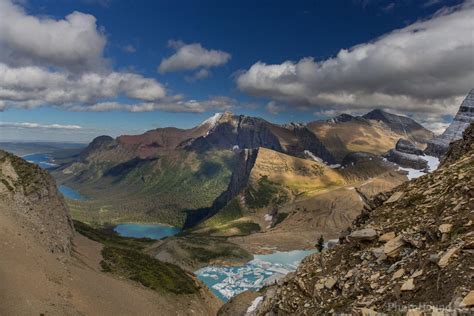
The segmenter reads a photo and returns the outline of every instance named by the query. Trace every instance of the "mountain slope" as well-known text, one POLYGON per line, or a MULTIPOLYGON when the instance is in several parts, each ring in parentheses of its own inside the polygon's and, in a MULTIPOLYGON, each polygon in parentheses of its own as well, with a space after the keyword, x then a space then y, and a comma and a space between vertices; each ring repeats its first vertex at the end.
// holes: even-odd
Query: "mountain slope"
POLYGON ((321 141, 328 150, 333 154, 337 161, 341 161, 346 155, 352 152, 367 152, 377 154, 381 154, 395 147, 396 142, 401 138, 409 140, 420 146, 424 146, 435 135, 413 120, 407 117, 392 114, 379 110, 374 110, 362 116, 352 116, 347 114, 343 114, 327 121, 316 121, 307 124, 307 128, 313 132, 321 141))
MULTIPOLYGON (((340 230, 347 228, 355 217, 361 213, 364 207, 364 200, 382 191, 388 190, 401 183, 406 179, 404 175, 395 171, 394 166, 373 155, 362 154, 356 155, 349 160, 345 168, 333 169, 321 162, 291 156, 261 147, 253 156, 250 167, 245 168, 246 176, 240 176, 239 181, 232 186, 232 194, 228 195, 227 203, 211 211, 203 210, 188 213, 187 228, 200 224, 192 229, 192 233, 229 237, 231 241, 252 252, 262 252, 261 246, 276 248, 280 250, 291 250, 312 247, 320 235, 329 238, 337 237, 340 230), (203 211, 206 215, 197 220, 197 215, 203 211)), ((244 168, 236 174, 242 175, 244 168)))
MULTIPOLYGON (((236 174, 239 169, 239 152, 268 149, 274 152, 309 161, 316 159, 328 164, 345 161, 346 156, 361 151, 380 154, 393 147, 399 138, 407 137, 418 140, 420 145, 432 135, 411 119, 375 110, 363 117, 353 117, 349 115, 342 115, 329 122, 315 122, 307 125, 299 124, 277 125, 259 118, 233 114, 228 112, 217 114, 192 129, 160 128, 138 135, 124 135, 114 139, 107 136, 96 137, 74 162, 63 165, 55 174, 58 181, 78 190, 84 196, 88 197, 87 201, 70 202, 73 217, 82 221, 98 223, 134 221, 145 222, 153 221, 189 227, 212 215, 231 200, 224 193, 232 180, 231 173, 236 174)), ((300 175, 298 181, 304 181, 305 175, 300 175)))
MULTIPOLYGON (((462 144, 457 144, 457 154, 450 150, 451 155, 463 155, 454 162, 448 157, 444 166, 432 173, 401 185, 391 192, 379 195, 370 202, 371 208, 355 220, 350 232, 341 239, 344 243, 319 254, 311 255, 305 259, 294 274, 290 274, 276 285, 260 290, 261 301, 251 314, 259 315, 274 314, 300 314, 311 315, 331 313, 355 313, 366 314, 404 312, 417 305, 436 313, 436 306, 448 307, 451 311, 474 306, 472 276, 474 241, 473 211, 474 207, 473 177, 474 171, 473 129, 471 126, 462 144)), ((228 305, 222 311, 228 313, 233 307, 228 305)))
POLYGON ((214 314, 221 303, 191 275, 172 265, 161 263, 135 250, 106 245, 93 241, 75 233, 74 228, 62 196, 57 190, 53 179, 48 172, 13 155, 0 151, 0 294, 0 315, 134 315, 138 314, 177 315, 207 315, 214 314), (146 287, 146 282, 139 283, 129 280, 134 276, 138 282, 144 278, 141 274, 115 276, 115 269, 136 268, 147 273, 153 270, 145 262, 152 262, 152 267, 160 267, 159 273, 145 275, 149 281, 159 277, 167 283, 153 290, 146 287), (105 263, 109 264, 110 273, 103 273, 105 263), (179 293, 179 287, 188 289, 179 293), (119 262, 113 262, 113 258, 120 258, 119 262), (117 257, 113 252, 118 252, 122 257, 117 257), (127 256, 135 256, 131 261, 127 256))

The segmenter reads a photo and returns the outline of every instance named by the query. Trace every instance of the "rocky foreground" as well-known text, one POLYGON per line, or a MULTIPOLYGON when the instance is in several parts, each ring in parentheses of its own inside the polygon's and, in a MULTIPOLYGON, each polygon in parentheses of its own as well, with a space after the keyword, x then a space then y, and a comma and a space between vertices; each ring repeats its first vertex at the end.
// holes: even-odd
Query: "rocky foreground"
POLYGON ((230 315, 246 314, 251 315, 315 315, 348 313, 361 315, 398 314, 422 315, 422 313, 448 312, 468 315, 474 313, 474 178, 474 145, 472 141, 474 133, 474 124, 464 133, 464 139, 452 144, 442 167, 433 173, 403 184, 390 192, 378 195, 367 205, 366 210, 354 221, 353 225, 341 238, 341 244, 320 254, 311 255, 305 259, 296 271, 272 286, 263 289, 255 295, 246 294, 231 301, 221 309, 221 314, 230 315))

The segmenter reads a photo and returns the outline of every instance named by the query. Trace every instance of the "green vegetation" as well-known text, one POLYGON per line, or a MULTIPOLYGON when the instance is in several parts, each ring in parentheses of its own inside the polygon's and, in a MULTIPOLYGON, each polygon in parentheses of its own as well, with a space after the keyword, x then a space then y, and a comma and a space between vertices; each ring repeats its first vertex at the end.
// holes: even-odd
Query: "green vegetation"
POLYGON ((322 252, 324 248, 324 237, 321 235, 318 240, 317 245, 316 243, 316 247, 320 253, 321 252, 322 252))
POLYGON ((277 218, 275 222, 275 226, 281 223, 282 222, 287 218, 289 214, 287 213, 278 212, 276 216, 277 216, 277 218))
POLYGON ((198 228, 206 227, 210 227, 227 224, 231 221, 239 219, 243 216, 243 211, 240 205, 238 198, 234 198, 224 207, 215 215, 198 226, 198 228))
POLYGON ((270 181, 267 176, 262 176, 258 181, 256 188, 249 186, 245 192, 246 205, 250 208, 254 209, 266 207, 271 204, 281 205, 288 201, 289 198, 285 191, 282 189, 280 184, 270 181))
POLYGON ((260 225, 256 223, 248 221, 233 221, 226 224, 215 226, 210 227, 210 229, 206 231, 207 234, 214 235, 225 235, 240 236, 244 236, 249 235, 253 233, 259 232, 261 229, 260 225))
POLYGON ((75 189, 89 199, 85 201, 68 201, 73 218, 81 221, 100 225, 107 222, 113 223, 128 222, 158 222, 180 227, 184 222, 186 210, 208 207, 212 205, 213 201, 227 188, 235 161, 235 154, 231 151, 212 151, 204 154, 182 151, 173 156, 163 156, 157 159, 136 161, 113 167, 105 164, 93 164, 84 173, 66 181, 65 184, 75 189))
POLYGON ((119 235, 113 230, 113 226, 107 226, 100 228, 94 228, 84 223, 74 220, 74 226, 76 231, 90 239, 101 243, 107 246, 119 247, 120 248, 139 249, 143 249, 148 246, 156 242, 155 240, 147 238, 137 238, 123 237, 119 235))
POLYGON ((92 227, 78 221, 74 221, 75 229, 83 235, 104 245, 102 252, 103 259, 100 264, 104 272, 111 273, 125 277, 138 282, 145 286, 157 291, 164 292, 170 292, 176 294, 191 294, 197 292, 199 288, 197 283, 184 270, 177 266, 169 263, 165 263, 153 258, 142 251, 148 246, 157 241, 146 238, 135 238, 121 237, 112 230, 110 226, 99 229, 92 227))
POLYGON ((207 265, 216 260, 220 260, 238 262, 246 262, 252 259, 254 257, 245 250, 234 244, 227 241, 226 239, 218 237, 212 237, 189 236, 177 238, 179 246, 187 252, 187 257, 196 262, 194 264, 198 266, 202 266, 207 265))
POLYGON ((184 270, 177 266, 172 264, 162 262, 136 250, 105 246, 102 251, 103 260, 101 265, 104 272, 109 272, 126 277, 154 290, 162 292, 170 292, 176 294, 192 294, 197 292, 199 288, 197 284, 184 270))

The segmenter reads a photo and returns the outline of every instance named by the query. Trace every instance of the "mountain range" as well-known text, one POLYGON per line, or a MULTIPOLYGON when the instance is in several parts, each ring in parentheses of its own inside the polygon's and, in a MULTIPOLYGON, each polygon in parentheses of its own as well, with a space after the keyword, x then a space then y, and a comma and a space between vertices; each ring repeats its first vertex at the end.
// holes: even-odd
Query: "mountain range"
MULTIPOLYGON (((379 110, 375 110, 357 118, 346 114, 327 121, 317 121, 306 124, 295 124, 277 125, 259 118, 237 115, 227 112, 217 114, 192 129, 160 128, 138 135, 126 135, 115 138, 104 136, 97 137, 71 162, 64 165, 54 174, 59 181, 77 189, 91 199, 71 206, 72 212, 80 218, 87 212, 88 221, 155 221, 189 227, 194 226, 224 206, 236 196, 237 192, 229 193, 230 188, 242 190, 247 184, 236 180, 237 175, 249 174, 253 166, 252 159, 264 155, 277 157, 283 155, 290 160, 303 160, 324 165, 325 169, 342 164, 358 152, 379 155, 394 147, 399 138, 408 139, 422 148, 433 137, 432 133, 410 118, 392 114, 379 110), (198 214, 209 208, 214 209, 206 215, 198 214)), ((307 188, 296 188, 293 184, 292 189, 296 195, 306 194, 305 190, 315 190, 307 188)), ((359 173, 353 180, 364 178, 359 173)))

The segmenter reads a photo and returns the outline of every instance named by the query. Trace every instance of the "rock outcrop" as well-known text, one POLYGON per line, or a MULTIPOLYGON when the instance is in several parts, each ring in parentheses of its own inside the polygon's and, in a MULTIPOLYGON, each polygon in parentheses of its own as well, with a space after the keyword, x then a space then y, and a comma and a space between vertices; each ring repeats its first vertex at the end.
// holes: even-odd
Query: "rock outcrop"
MULTIPOLYGON (((276 284, 260 290, 258 294, 261 298, 251 315, 308 315, 341 314, 374 315, 378 313, 419 315, 423 312, 433 313, 440 312, 440 306, 444 307, 443 312, 471 314, 473 303, 472 267, 474 263, 474 227, 472 211, 474 207, 474 153, 471 136, 464 136, 468 144, 461 144, 464 154, 456 161, 450 160, 442 167, 432 173, 405 183, 388 193, 381 193, 373 199, 368 210, 359 216, 346 236, 341 238, 341 244, 320 254, 315 254, 305 258, 295 273, 289 275, 276 284)), ((220 310, 230 310, 227 305, 220 310)))
POLYGON ((420 156, 424 156, 423 152, 412 143, 404 139, 400 139, 397 143, 395 148, 390 150, 384 156, 388 160, 406 168, 410 168, 419 169, 419 170, 428 168, 428 162, 420 156))
POLYGON ((468 152, 474 149, 474 123, 471 123, 469 127, 465 130, 463 134, 463 138, 452 143, 451 144, 447 152, 443 158, 442 157, 441 166, 448 165, 454 162, 459 159, 468 152))
POLYGON ((28 229, 29 233, 51 252, 56 254, 60 257, 69 256, 72 246, 72 241, 74 230, 68 209, 61 193, 58 192, 54 179, 47 171, 16 156, 0 150, 0 211, 2 216, 7 216, 28 229))
POLYGON ((435 138, 429 142, 425 152, 429 155, 440 157, 445 154, 448 149, 451 142, 461 139, 464 131, 474 120, 474 88, 468 94, 462 103, 457 113, 449 127, 445 130, 443 134, 435 138))

